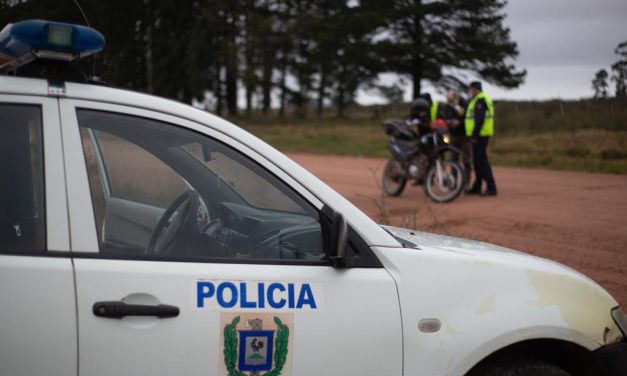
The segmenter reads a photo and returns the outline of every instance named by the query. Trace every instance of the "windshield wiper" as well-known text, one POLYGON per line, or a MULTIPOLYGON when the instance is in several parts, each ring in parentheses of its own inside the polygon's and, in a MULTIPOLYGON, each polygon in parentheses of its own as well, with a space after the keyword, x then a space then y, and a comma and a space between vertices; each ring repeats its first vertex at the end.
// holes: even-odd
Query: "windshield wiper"
POLYGON ((417 244, 415 244, 407 240, 396 235, 387 229, 381 226, 381 228, 382 228, 398 241, 401 244, 403 248, 418 248, 417 244))

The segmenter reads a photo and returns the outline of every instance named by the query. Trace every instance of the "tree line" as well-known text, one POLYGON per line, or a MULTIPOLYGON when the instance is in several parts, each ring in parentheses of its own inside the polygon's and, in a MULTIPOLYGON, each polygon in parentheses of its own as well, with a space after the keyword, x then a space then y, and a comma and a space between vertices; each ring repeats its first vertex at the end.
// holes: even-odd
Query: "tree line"
POLYGON ((627 98, 627 41, 623 41, 613 50, 619 59, 611 66, 612 75, 610 75, 606 69, 601 69, 597 71, 592 81, 592 88, 594 92, 594 98, 607 98, 609 95, 609 85, 608 80, 614 81, 615 87, 614 93, 616 97, 627 98))
POLYGON ((468 74, 499 86, 513 88, 523 83, 526 73, 512 63, 518 54, 517 46, 504 22, 505 0, 248 0, 132 0, 79 0, 0 0, 0 25, 31 18, 90 24, 105 35, 107 45, 94 63, 96 74, 106 82, 175 99, 188 103, 205 103, 208 109, 233 116, 258 110, 266 114, 277 106, 279 116, 284 116, 290 107, 296 116, 305 117, 310 111, 320 115, 325 107, 332 105, 340 116, 353 101, 359 88, 376 90, 393 99, 403 94, 398 85, 380 85, 376 79, 380 73, 395 73, 411 82, 414 99, 419 95, 424 81, 442 88, 464 88, 465 80, 460 79, 468 74), (87 16, 85 21, 78 4, 87 16), (237 105, 243 97, 243 108, 237 105))

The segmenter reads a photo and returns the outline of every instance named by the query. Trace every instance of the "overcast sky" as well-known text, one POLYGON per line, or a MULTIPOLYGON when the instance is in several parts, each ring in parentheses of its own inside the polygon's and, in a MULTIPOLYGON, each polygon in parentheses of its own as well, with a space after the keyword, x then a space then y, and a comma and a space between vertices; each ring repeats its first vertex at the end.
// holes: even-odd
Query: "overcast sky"
MULTIPOLYGON (((527 69, 526 83, 516 89, 510 90, 501 89, 485 84, 483 89, 494 98, 505 99, 547 99, 554 98, 573 99, 592 96, 591 81, 597 70, 604 68, 610 71, 610 65, 617 60, 614 50, 620 42, 627 40, 627 0, 510 0, 505 9, 507 16, 506 25, 510 27, 512 39, 517 42, 520 53, 516 61, 517 67, 527 69)), ((371 94, 360 93, 357 100, 363 104, 381 101, 371 94)), ((391 79, 388 75, 384 80, 389 83, 391 79)), ((406 95, 408 100, 410 94, 408 89, 406 95)))

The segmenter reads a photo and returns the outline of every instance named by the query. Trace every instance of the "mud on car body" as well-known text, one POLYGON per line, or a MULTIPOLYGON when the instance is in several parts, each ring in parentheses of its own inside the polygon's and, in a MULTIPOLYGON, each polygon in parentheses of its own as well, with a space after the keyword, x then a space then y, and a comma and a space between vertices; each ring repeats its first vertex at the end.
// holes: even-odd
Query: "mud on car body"
POLYGON ((488 244, 377 225, 338 193, 269 145, 222 118, 177 102, 67 77, 66 62, 101 49, 105 39, 93 29, 45 21, 26 21, 7 26, 0 34, 0 194, 0 304, 0 375, 218 374, 223 375, 379 375, 546 374, 609 375, 626 374, 626 318, 615 299, 590 279, 557 263, 488 244), (47 69, 25 69, 35 63, 47 69))

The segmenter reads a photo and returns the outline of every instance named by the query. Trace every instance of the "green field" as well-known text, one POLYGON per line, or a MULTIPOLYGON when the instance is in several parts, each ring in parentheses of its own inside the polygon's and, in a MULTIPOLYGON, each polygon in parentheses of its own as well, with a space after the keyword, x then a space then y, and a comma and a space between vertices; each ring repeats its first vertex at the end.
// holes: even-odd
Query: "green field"
MULTIPOLYGON (((496 134, 490 146, 491 161, 497 165, 537 167, 552 169, 627 174, 627 101, 615 99, 601 100, 530 102, 496 102, 496 134)), ((329 117, 281 120, 283 119, 255 117, 249 119, 233 119, 246 129, 284 152, 300 152, 386 158, 389 154, 386 148, 387 138, 380 125, 384 118, 403 117, 405 107, 374 106, 356 108, 344 119, 329 117)))

